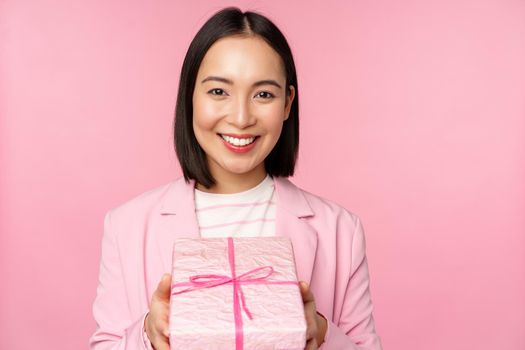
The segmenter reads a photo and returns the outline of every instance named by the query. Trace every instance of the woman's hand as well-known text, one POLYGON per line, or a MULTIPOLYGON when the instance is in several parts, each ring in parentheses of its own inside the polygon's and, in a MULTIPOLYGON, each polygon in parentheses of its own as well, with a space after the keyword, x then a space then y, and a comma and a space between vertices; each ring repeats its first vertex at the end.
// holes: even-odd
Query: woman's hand
POLYGON ((304 305, 305 316, 307 324, 307 328, 306 337, 307 341, 305 350, 310 350, 317 349, 323 343, 327 328, 327 320, 317 312, 314 297, 307 283, 303 281, 299 281, 300 288, 304 305))
POLYGON ((169 320, 169 310, 171 286, 171 274, 166 273, 162 277, 155 292, 153 294, 149 313, 146 317, 145 322, 145 328, 148 337, 155 350, 170 350, 169 341, 169 330, 168 326, 169 320))

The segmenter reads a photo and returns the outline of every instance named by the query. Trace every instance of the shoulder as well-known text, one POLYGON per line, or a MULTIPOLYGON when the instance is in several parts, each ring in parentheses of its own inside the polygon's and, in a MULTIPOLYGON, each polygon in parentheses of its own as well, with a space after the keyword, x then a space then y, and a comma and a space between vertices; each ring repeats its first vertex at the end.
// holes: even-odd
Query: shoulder
POLYGON ((308 222, 318 233, 318 243, 324 246, 324 250, 332 252, 338 264, 347 261, 349 266, 358 266, 365 254, 366 248, 365 237, 362 223, 360 218, 357 214, 338 203, 334 201, 301 188, 291 183, 292 189, 301 195, 308 204, 311 209, 312 216, 305 218, 308 222))
POLYGON ((184 182, 184 178, 182 176, 171 181, 158 186, 147 189, 140 193, 135 195, 123 202, 110 208, 106 215, 111 216, 113 222, 143 220, 153 212, 159 210, 164 200, 167 193, 174 188, 182 186, 184 182))
POLYGON ((313 218, 316 220, 344 222, 356 226, 359 224, 359 216, 351 210, 333 200, 327 198, 304 189, 295 184, 289 178, 280 178, 279 181, 287 187, 289 191, 293 191, 299 194, 297 197, 304 199, 310 208, 313 214, 313 218))

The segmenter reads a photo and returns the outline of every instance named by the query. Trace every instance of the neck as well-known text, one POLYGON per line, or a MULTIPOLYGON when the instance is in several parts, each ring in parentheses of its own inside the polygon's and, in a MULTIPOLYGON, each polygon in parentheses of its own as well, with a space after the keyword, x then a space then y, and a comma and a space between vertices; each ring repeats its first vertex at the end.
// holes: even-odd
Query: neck
POLYGON ((195 184, 197 189, 204 192, 215 193, 228 194, 242 192, 254 187, 261 183, 263 181, 267 174, 263 166, 262 168, 255 169, 249 173, 241 174, 229 173, 213 174, 214 179, 216 180, 216 184, 209 188, 205 187, 199 183, 195 184))

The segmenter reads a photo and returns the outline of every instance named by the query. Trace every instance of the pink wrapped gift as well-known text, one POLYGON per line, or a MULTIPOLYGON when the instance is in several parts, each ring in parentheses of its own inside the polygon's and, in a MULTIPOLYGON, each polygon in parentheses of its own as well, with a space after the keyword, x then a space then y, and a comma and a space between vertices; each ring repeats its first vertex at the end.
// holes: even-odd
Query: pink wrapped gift
POLYGON ((302 299, 298 284, 291 242, 287 237, 215 238, 189 238, 177 239, 174 244, 169 323, 171 349, 237 349, 271 349, 304 350, 306 342, 306 324, 302 299))

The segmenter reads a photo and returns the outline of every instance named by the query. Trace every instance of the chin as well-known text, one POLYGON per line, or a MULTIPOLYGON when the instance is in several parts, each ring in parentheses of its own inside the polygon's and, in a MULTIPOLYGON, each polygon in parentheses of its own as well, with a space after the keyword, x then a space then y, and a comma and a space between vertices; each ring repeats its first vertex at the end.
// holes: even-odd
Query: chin
POLYGON ((252 166, 252 164, 243 162, 239 162, 239 160, 230 160, 229 162, 223 163, 223 164, 222 168, 226 171, 236 174, 241 174, 248 173, 252 171, 256 168, 256 166, 252 166), (246 163, 244 164, 241 163, 246 163))
POLYGON ((253 169, 227 169, 229 172, 237 175, 241 175, 250 173, 253 169))

